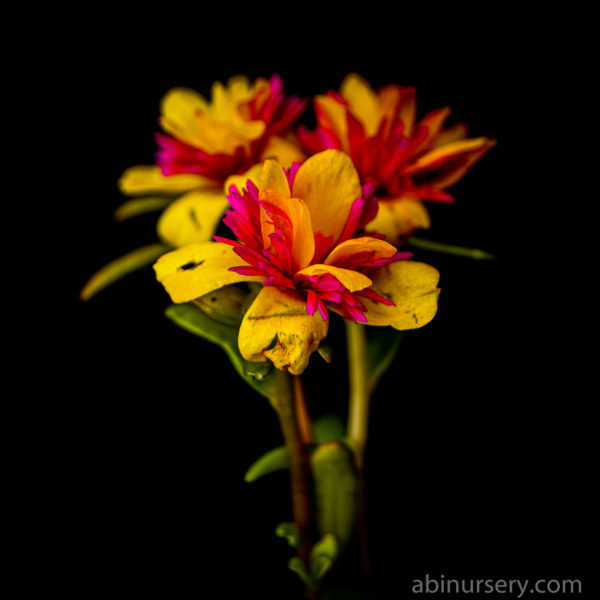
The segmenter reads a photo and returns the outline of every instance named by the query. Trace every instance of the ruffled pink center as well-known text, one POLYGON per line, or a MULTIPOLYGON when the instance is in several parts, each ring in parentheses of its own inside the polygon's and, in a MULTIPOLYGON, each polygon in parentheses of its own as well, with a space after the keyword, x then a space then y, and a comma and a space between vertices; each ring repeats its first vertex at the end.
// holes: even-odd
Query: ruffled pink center
MULTIPOLYGON (((288 215, 274 205, 260 200, 258 188, 249 180, 241 192, 232 184, 228 198, 231 205, 223 221, 240 241, 215 236, 214 240, 234 246, 234 252, 247 264, 229 269, 242 275, 264 277, 264 285, 292 290, 306 300, 307 313, 311 315, 318 309, 324 320, 328 319, 328 307, 352 322, 366 322, 366 309, 359 299, 365 298, 388 305, 394 304, 375 292, 372 288, 351 292, 336 278, 331 274, 308 275, 297 273, 293 260, 293 225, 288 215), (262 237, 260 213, 261 207, 265 210, 274 229, 269 236, 271 244, 266 249, 262 237)), ((326 238, 319 232, 315 232, 315 253, 310 264, 321 264, 336 246, 352 237, 376 215, 377 203, 372 194, 372 186, 364 186, 363 197, 355 200, 344 228, 338 239, 326 238)), ((386 264, 410 258, 413 254, 399 251, 389 258, 376 257, 373 251, 362 251, 345 257, 331 265, 356 271, 366 275, 386 264)), ((286 174, 291 186, 299 165, 294 165, 286 174)))
MULTIPOLYGON (((375 135, 368 137, 362 124, 348 109, 346 113, 348 132, 349 153, 363 183, 371 183, 380 199, 408 194, 430 201, 447 202, 454 202, 453 196, 435 186, 435 182, 450 171, 460 167, 442 159, 438 165, 431 165, 421 173, 406 173, 416 160, 431 148, 439 129, 439 122, 434 119, 439 111, 434 111, 422 119, 410 133, 405 132, 404 124, 400 116, 400 112, 405 101, 415 93, 411 88, 406 88, 390 117, 383 118, 375 135), (435 128, 427 124, 433 121, 437 124, 435 128)), ((310 151, 315 153, 330 148, 342 149, 343 145, 336 132, 328 123, 328 119, 317 105, 318 127, 312 132, 301 126, 298 132, 298 139, 310 151)), ((348 107, 347 102, 337 93, 329 91, 328 96, 348 107)))

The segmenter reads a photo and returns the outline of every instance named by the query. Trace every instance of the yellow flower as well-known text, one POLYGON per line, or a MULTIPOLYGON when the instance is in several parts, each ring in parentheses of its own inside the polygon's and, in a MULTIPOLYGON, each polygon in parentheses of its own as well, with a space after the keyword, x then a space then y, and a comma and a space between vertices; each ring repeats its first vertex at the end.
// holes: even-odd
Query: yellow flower
POLYGON ((447 189, 461 178, 495 144, 495 140, 486 137, 466 138, 467 132, 464 123, 444 130, 443 125, 450 112, 448 107, 430 112, 417 122, 415 88, 388 85, 375 92, 363 78, 351 73, 344 80, 339 91, 317 96, 314 101, 318 127, 313 132, 301 127, 297 136, 307 151, 316 152, 326 148, 339 148, 351 156, 363 183, 372 185, 379 202, 379 210, 376 217, 368 226, 369 230, 383 233, 390 241, 397 242, 407 238, 418 228, 430 228, 430 218, 423 202, 455 202, 447 189))
POLYGON ((176 247, 211 238, 227 206, 226 193, 229 176, 245 173, 268 157, 275 157, 287 166, 304 158, 297 145, 286 137, 291 124, 305 108, 305 102, 295 97, 285 98, 281 79, 276 74, 269 80, 259 78, 252 85, 245 76, 232 77, 224 86, 220 81, 213 84, 210 102, 197 92, 184 88, 173 88, 162 98, 159 122, 164 132, 155 135, 159 147, 156 166, 132 166, 120 177, 119 186, 123 194, 142 198, 121 208, 120 214, 127 215, 145 202, 144 198, 158 196, 177 197, 162 214, 157 224, 158 237, 167 244, 176 247))
POLYGON ((224 286, 244 282, 256 282, 263 285, 244 316, 239 331, 238 345, 243 358, 253 361, 271 360, 277 368, 299 374, 306 368, 310 355, 327 335, 330 309, 351 321, 403 329, 422 327, 433 318, 437 310, 439 272, 431 266, 408 260, 410 253, 400 252, 383 240, 366 235, 353 237, 373 215, 374 200, 363 195, 358 174, 349 157, 339 150, 326 150, 287 171, 274 160, 266 160, 257 186, 249 180, 244 190, 232 185, 229 199, 231 206, 224 220, 237 237, 237 241, 223 238, 188 245, 162 256, 154 265, 157 277, 175 303, 192 301, 224 286))

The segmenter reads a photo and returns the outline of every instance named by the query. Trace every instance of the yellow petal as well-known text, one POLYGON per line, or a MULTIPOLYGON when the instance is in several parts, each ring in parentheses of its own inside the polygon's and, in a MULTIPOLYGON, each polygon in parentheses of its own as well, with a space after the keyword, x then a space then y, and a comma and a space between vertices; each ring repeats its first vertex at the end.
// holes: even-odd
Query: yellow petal
POLYGON ((371 237, 361 237, 348 240, 337 246, 330 252, 325 261, 326 265, 334 265, 337 263, 342 263, 355 254, 362 252, 368 252, 372 254, 373 260, 384 258, 388 258, 394 255, 397 251, 394 246, 382 240, 371 237))
POLYGON ((416 97, 414 90, 414 88, 405 88, 402 90, 403 94, 402 104, 399 111, 398 116, 404 126, 403 135, 407 137, 411 135, 415 124, 417 112, 416 97))
POLYGON ((175 247, 180 247, 197 242, 210 240, 223 216, 225 210, 229 205, 226 196, 220 192, 214 192, 192 191, 174 201, 161 215, 157 224, 157 232, 161 240, 175 247))
POLYGON ((271 159, 266 159, 263 164, 263 168, 260 176, 259 191, 261 192, 267 189, 273 189, 278 191, 285 198, 289 198, 291 195, 288 180, 283 171, 282 165, 278 161, 271 159))
POLYGON ((307 366, 311 353, 316 350, 328 331, 328 321, 324 321, 318 311, 312 315, 307 314, 305 301, 297 296, 274 287, 264 287, 260 292, 246 313, 240 327, 238 342, 240 352, 245 359, 252 361, 261 361, 266 357, 270 359, 278 369, 287 370, 293 374, 301 374, 307 366))
POLYGON ((303 200, 309 207, 314 232, 320 232, 326 237, 333 236, 334 243, 338 238, 344 227, 355 199, 361 197, 362 193, 359 176, 349 156, 338 150, 330 149, 311 156, 300 167, 296 175, 293 185, 292 195, 303 200))
MULTIPOLYGON (((291 242, 292 252, 292 267, 294 271, 300 270, 310 264, 315 252, 315 246, 314 235, 311 223, 311 215, 306 204, 301 199, 285 197, 279 190, 272 188, 267 188, 260 193, 260 199, 273 205, 285 213, 291 221, 292 227, 292 238, 291 242)), ((265 249, 270 248, 272 242, 269 236, 275 228, 265 209, 261 207, 261 230, 265 249)))
POLYGON ((378 129, 381 119, 379 101, 377 95, 365 79, 354 73, 347 76, 342 83, 340 90, 342 97, 347 100, 353 115, 358 118, 363 125, 367 136, 374 136, 378 129))
POLYGON ((430 218, 426 208, 422 202, 418 199, 410 196, 404 196, 397 199, 388 199, 379 202, 379 207, 377 215, 366 227, 367 231, 375 232, 384 234, 389 242, 394 243, 404 236, 412 234, 418 228, 428 229, 430 226, 430 218))
POLYGON ((287 169, 291 167, 294 162, 302 163, 306 158, 305 156, 299 147, 293 140, 284 138, 279 136, 272 136, 262 154, 263 159, 273 158, 277 160, 281 165, 287 169))
POLYGON ((209 107, 209 113, 215 124, 223 126, 215 129, 214 133, 221 133, 223 137, 219 136, 218 149, 222 151, 226 151, 227 142, 224 140, 228 139, 227 128, 239 137, 239 141, 250 141, 262 136, 267 125, 261 120, 253 121, 245 120, 240 113, 238 105, 251 99, 253 92, 248 86, 248 82, 245 76, 231 78, 227 87, 218 81, 213 84, 211 92, 212 101, 209 107))
MULTIPOLYGON (((479 143, 466 151, 462 163, 459 167, 452 170, 443 177, 435 181, 434 185, 439 188, 444 189, 453 185, 461 179, 471 167, 491 149, 496 144, 496 140, 484 137, 471 140, 479 143)), ((453 144, 458 144, 462 143, 458 141, 439 148, 447 148, 453 144)), ((470 140, 464 140, 465 143, 470 140)))
POLYGON ((159 121, 163 129, 178 139, 196 147, 206 150, 210 150, 210 142, 203 130, 198 119, 199 115, 206 115, 209 109, 209 105, 205 98, 195 91, 187 88, 177 87, 167 92, 161 101, 161 117, 159 121))
POLYGON ((341 144, 343 150, 348 153, 350 149, 348 137, 347 108, 342 103, 328 96, 320 95, 315 98, 315 107, 318 117, 319 123, 325 127, 333 129, 341 144))
POLYGON ((472 153, 478 157, 481 151, 486 151, 495 144, 495 140, 485 137, 461 139, 444 145, 436 147, 418 158, 410 167, 405 170, 405 174, 410 174, 430 168, 435 168, 440 161, 451 159, 460 155, 472 153))
POLYGON ((391 119, 395 117, 397 107, 399 103, 405 95, 404 89, 397 85, 387 85, 378 90, 377 94, 381 118, 386 118, 391 119))
POLYGON ((246 187, 248 180, 252 181, 258 188, 261 173, 264 165, 260 163, 253 166, 241 175, 232 175, 227 178, 223 187, 225 195, 229 194, 230 187, 233 185, 240 191, 246 187))
POLYGON ((465 138, 468 132, 467 126, 463 123, 459 123, 442 131, 438 133, 434 140, 433 147, 438 147, 465 138))
POLYGON ((163 256, 154 264, 157 280, 161 282, 174 303, 188 302, 224 286, 242 281, 262 281, 264 278, 243 276, 228 270, 231 267, 245 265, 244 261, 233 252, 233 247, 226 244, 214 242, 198 242, 173 251, 163 256))
POLYGON ((254 85, 250 83, 250 81, 248 77, 244 75, 236 75, 229 78, 227 82, 227 88, 233 102, 237 104, 251 100, 255 93, 255 88, 260 82, 260 77, 254 85))
POLYGON ((199 188, 214 189, 216 184, 203 176, 194 174, 177 174, 169 176, 163 176, 158 166, 142 165, 128 168, 123 174, 118 182, 119 189, 126 195, 141 195, 151 193, 162 193, 170 195, 176 195, 194 189, 199 188))
POLYGON ((396 329, 402 330, 419 328, 431 321, 437 312, 439 272, 433 267, 424 263, 409 261, 399 261, 380 268, 373 277, 373 289, 379 294, 394 302, 396 306, 389 306, 364 298, 360 299, 367 309, 367 324, 384 326, 390 325, 396 329))
POLYGON ((372 282, 368 277, 356 271, 324 264, 315 264, 307 267, 296 273, 298 275, 303 275, 310 276, 324 274, 331 274, 343 285, 351 292, 361 290, 371 286, 372 282))
POLYGON ((430 142, 436 138, 441 130, 444 123, 451 111, 450 107, 444 107, 444 108, 431 111, 421 119, 420 124, 426 126, 428 131, 428 135, 430 142))

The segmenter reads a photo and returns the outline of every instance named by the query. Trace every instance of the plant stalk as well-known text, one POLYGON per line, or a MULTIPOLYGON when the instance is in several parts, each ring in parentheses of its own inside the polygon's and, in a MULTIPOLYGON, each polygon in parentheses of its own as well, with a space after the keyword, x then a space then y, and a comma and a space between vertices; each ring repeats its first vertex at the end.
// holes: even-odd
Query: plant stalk
POLYGON ((304 444, 310 444, 314 442, 314 438, 312 430, 311 422, 306 402, 306 398, 302 381, 301 376, 297 375, 293 377, 294 406, 301 438, 304 444))
POLYGON ((360 546, 363 568, 368 575, 372 571, 368 546, 365 498, 366 494, 365 475, 365 458, 368 433, 370 402, 370 390, 368 377, 366 328, 362 325, 346 321, 346 328, 349 374, 349 386, 350 390, 347 433, 355 445, 356 464, 358 479, 358 500, 357 533, 360 546))
MULTIPOLYGON (((285 392, 269 399, 278 416, 288 454, 291 483, 291 497, 294 522, 301 537, 301 544, 298 550, 298 554, 308 570, 310 569, 310 553, 312 533, 312 509, 310 483, 310 471, 308 447, 303 441, 296 408, 296 401, 294 397, 294 383, 288 379, 289 383, 285 392)), ((306 588, 305 592, 307 598, 312 597, 312 591, 306 588)))
POLYGON ((365 452, 368 434, 368 429, 370 398, 368 380, 366 331, 364 326, 346 321, 347 348, 348 354, 350 396, 349 401, 348 424, 347 432, 357 447, 357 460, 360 471, 364 465, 365 452))

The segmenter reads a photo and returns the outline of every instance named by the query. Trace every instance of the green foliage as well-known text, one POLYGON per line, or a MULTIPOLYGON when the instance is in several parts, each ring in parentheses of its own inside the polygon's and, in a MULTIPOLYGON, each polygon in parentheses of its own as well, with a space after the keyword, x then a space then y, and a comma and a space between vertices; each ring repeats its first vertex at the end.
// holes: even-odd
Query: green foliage
POLYGON ((267 368, 263 363, 255 363, 245 360, 241 355, 238 348, 238 327, 219 322, 212 319, 199 307, 191 303, 173 304, 165 310, 165 315, 177 325, 185 330, 220 346, 226 353, 236 371, 244 381, 259 393, 267 398, 271 399, 288 393, 289 385, 287 374, 279 370, 267 368))
POLYGON ((327 414, 320 417, 314 421, 312 427, 314 436, 317 443, 319 444, 330 441, 342 439, 346 434, 345 425, 342 419, 337 414, 327 414))
MULTIPOLYGON (((245 475, 245 482, 253 482, 267 474, 289 468, 288 452, 285 446, 281 446, 268 451, 259 458, 250 466, 245 475)), ((342 439, 345 435, 345 426, 341 418, 334 414, 329 414, 316 419, 313 424, 313 432, 317 444, 323 444, 323 443, 342 439)), ((251 363, 259 365, 264 363, 251 363)))
POLYGON ((96 272, 88 281, 80 293, 80 299, 86 301, 103 289, 114 283, 130 273, 155 262, 161 256, 169 251, 169 247, 160 243, 156 243, 136 249, 121 257, 109 263, 96 272))
POLYGON ((292 547, 295 548, 299 548, 302 542, 301 537, 296 525, 290 522, 281 522, 277 527, 275 532, 278 537, 285 538, 292 547))
POLYGON ((319 582, 332 567, 339 553, 339 545, 335 535, 329 533, 324 535, 318 543, 311 548, 310 559, 313 578, 319 582))
POLYGON ((292 557, 287 566, 298 575, 307 586, 313 589, 317 589, 320 582, 330 570, 338 556, 339 552, 338 543, 334 536, 329 534, 323 536, 320 541, 313 546, 310 552, 310 573, 307 569, 306 566, 298 556, 292 557))
POLYGON ((330 441, 320 445, 311 453, 310 461, 314 487, 317 529, 320 535, 333 534, 342 548, 347 544, 353 532, 357 507, 358 482, 354 464, 354 457, 352 452, 343 441, 330 441))
POLYGON ((454 245, 446 244, 429 240, 423 239, 413 235, 409 238, 408 243, 411 246, 425 250, 435 252, 437 252, 479 260, 496 260, 495 256, 483 250, 475 248, 470 248, 454 245))
POLYGON ((226 324, 239 327, 242 321, 243 317, 242 307, 249 292, 234 284, 225 286, 202 296, 196 299, 193 303, 201 308, 205 314, 215 321, 226 324))
POLYGON ((300 558, 296 556, 290 559, 288 565, 291 570, 297 573, 304 583, 310 588, 315 589, 318 587, 320 582, 333 566, 339 554, 339 548, 338 543, 334 535, 328 534, 323 536, 319 542, 313 546, 310 552, 310 573, 300 558))
POLYGON ((267 452, 254 462, 246 472, 245 477, 245 482, 252 482, 267 474, 284 469, 289 467, 288 449, 284 446, 280 446, 267 452))
POLYGON ((173 197, 155 196, 150 196, 131 199, 125 202, 118 207, 114 214, 115 219, 120 222, 130 218, 151 212, 155 212, 164 209, 173 201, 173 197))

